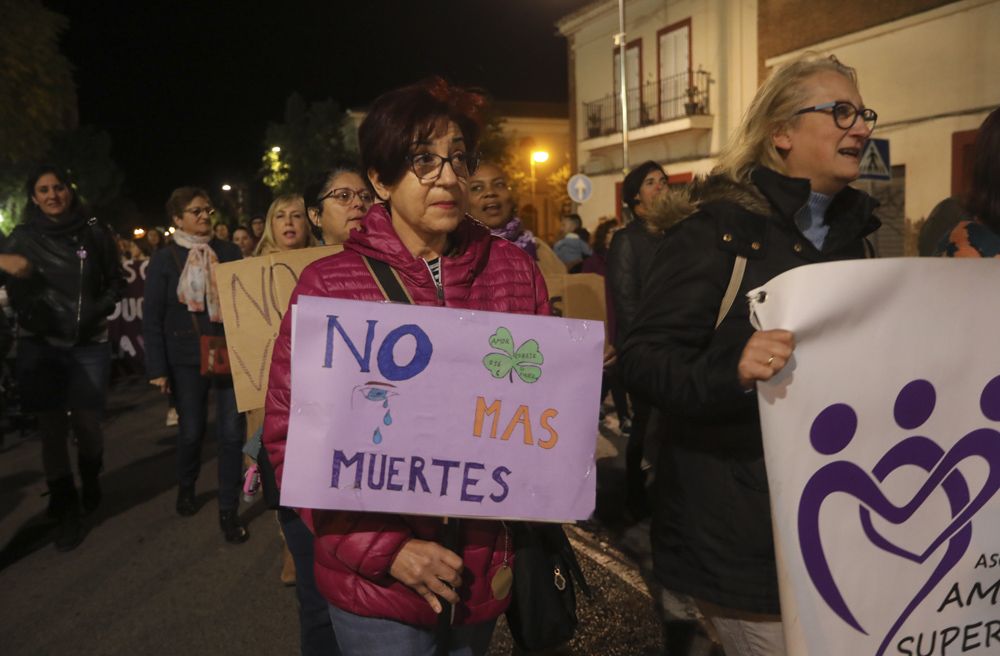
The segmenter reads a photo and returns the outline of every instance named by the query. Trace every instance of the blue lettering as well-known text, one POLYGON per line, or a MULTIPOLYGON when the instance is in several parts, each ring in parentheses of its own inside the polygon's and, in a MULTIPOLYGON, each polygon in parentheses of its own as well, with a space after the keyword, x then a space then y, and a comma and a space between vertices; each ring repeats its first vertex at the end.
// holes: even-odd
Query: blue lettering
POLYGON ((373 454, 369 460, 368 475, 368 488, 377 490, 382 488, 385 483, 386 467, 386 454, 381 454, 378 458, 381 462, 378 482, 376 482, 374 474, 376 456, 373 454))
POLYGON ((432 459, 432 465, 438 466, 443 468, 442 480, 440 496, 446 496, 450 469, 458 467, 461 463, 458 461, 432 459))
POLYGON ((422 488, 425 493, 431 493, 423 472, 425 461, 422 457, 417 456, 413 456, 410 465, 410 471, 408 491, 415 491, 416 483, 418 480, 422 488))
MULTIPOLYGON (((429 363, 433 351, 433 347, 428 337, 424 331, 414 324, 407 324, 398 327, 388 333, 380 346, 377 357, 377 362, 380 373, 387 379, 391 381, 398 381, 410 379, 424 370, 429 363), (394 360, 394 350, 396 343, 405 335, 411 335, 416 341, 415 352, 410 362, 402 366, 396 364, 394 360)), ((328 350, 331 349, 328 336, 328 350)), ((371 326, 375 322, 368 321, 371 326)))
POLYGON ((398 467, 399 463, 404 462, 407 458, 399 457, 389 457, 389 469, 388 480, 386 483, 386 490, 398 491, 402 490, 402 484, 393 484, 393 478, 399 474, 398 467))
POLYGON ((484 470, 485 466, 483 464, 472 462, 465 463, 463 481, 460 500, 481 503, 484 497, 481 495, 468 494, 469 487, 473 487, 478 483, 479 479, 470 477, 470 469, 484 470))
POLYGON ((363 357, 359 352, 340 324, 336 315, 328 315, 328 322, 324 368, 331 368, 334 342, 334 330, 340 333, 342 338, 357 361, 361 372, 368 373, 370 369, 370 360, 375 326, 378 320, 367 320, 368 327, 365 342, 365 351, 363 357))
POLYGON ((331 483, 331 487, 335 488, 339 488, 340 474, 340 467, 346 468, 356 466, 355 475, 355 488, 361 488, 364 452, 358 452, 351 459, 346 458, 344 452, 338 449, 334 454, 331 483))
POLYGON ((501 486, 502 490, 502 494, 491 494, 490 499, 496 503, 499 503, 505 500, 509 492, 509 488, 503 476, 511 474, 511 470, 506 467, 502 466, 494 469, 492 476, 493 480, 501 486))

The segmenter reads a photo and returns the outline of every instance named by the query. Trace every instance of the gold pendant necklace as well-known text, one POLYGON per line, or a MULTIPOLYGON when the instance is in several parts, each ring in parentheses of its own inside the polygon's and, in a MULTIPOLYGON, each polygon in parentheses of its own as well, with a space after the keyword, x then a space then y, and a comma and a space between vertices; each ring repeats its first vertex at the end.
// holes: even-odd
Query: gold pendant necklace
POLYGON ((509 559, 509 533, 505 523, 501 521, 504 531, 504 552, 503 561, 500 567, 491 579, 491 588, 493 596, 497 601, 505 598, 510 594, 513 583, 513 573, 511 568, 508 563, 509 559))

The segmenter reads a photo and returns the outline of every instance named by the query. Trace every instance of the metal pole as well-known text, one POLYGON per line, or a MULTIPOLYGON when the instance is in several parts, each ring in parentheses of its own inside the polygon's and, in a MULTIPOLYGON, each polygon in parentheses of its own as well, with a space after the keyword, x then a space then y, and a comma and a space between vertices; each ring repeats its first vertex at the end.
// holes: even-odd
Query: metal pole
POLYGON ((625 176, 629 171, 628 136, 628 113, 626 71, 626 44, 624 0, 618 0, 619 18, 619 33, 615 36, 616 42, 619 47, 620 61, 620 70, 619 74, 620 80, 620 97, 622 117, 622 144, 623 160, 622 171, 625 176))
POLYGON ((530 167, 530 174, 532 204, 534 205, 537 213, 536 185, 536 164, 533 155, 529 155, 530 167))

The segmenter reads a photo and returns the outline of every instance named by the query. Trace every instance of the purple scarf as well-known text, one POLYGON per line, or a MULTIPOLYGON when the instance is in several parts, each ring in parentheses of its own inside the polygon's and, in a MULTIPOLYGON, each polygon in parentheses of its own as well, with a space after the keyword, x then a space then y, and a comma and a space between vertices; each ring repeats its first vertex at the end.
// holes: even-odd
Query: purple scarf
POLYGON ((515 215, 507 224, 500 228, 491 229, 491 234, 512 242, 530 255, 533 259, 537 260, 537 249, 534 240, 533 234, 529 231, 524 229, 521 220, 515 215))

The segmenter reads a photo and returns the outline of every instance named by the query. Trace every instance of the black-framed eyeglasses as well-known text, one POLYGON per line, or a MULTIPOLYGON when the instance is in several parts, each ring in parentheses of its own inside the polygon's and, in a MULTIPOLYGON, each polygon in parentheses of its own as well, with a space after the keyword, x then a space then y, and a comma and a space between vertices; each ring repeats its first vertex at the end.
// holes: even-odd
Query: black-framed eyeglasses
POLYGON ((499 178, 489 183, 481 182, 477 181, 469 184, 469 191, 472 195, 477 196, 483 195, 489 191, 499 193, 505 190, 509 190, 509 187, 505 179, 499 178))
POLYGON ((449 163, 458 178, 467 178, 475 172, 479 161, 475 154, 463 151, 457 151, 448 158, 434 153, 425 152, 407 156, 411 168, 416 176, 422 181, 429 181, 436 180, 442 174, 445 163, 449 163))
POLYGON ((196 217, 196 218, 204 214, 209 217, 213 216, 215 213, 215 209, 211 207, 200 207, 196 208, 186 208, 184 212, 190 213, 196 217))
POLYGON ((835 123, 840 129, 849 130, 854 126, 859 115, 869 130, 874 130, 878 116, 876 112, 870 108, 859 109, 851 103, 846 101, 833 101, 799 110, 794 115, 799 115, 812 112, 829 112, 832 116, 835 123))
POLYGON ((327 199, 332 199, 337 203, 344 206, 350 205, 356 197, 361 200, 361 202, 367 206, 371 205, 374 199, 372 193, 366 189, 356 190, 348 188, 336 188, 331 190, 326 194, 319 198, 320 203, 327 199))

